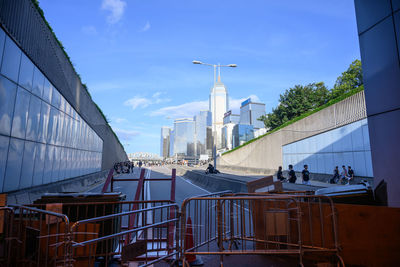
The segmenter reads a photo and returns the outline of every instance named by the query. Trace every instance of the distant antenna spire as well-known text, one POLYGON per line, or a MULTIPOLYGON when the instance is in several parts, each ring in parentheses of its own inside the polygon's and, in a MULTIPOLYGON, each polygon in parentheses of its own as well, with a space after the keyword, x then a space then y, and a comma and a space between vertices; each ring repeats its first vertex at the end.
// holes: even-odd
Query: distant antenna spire
POLYGON ((221 76, 220 78, 221 72, 221 68, 219 63, 218 65, 218 82, 221 82, 221 76))

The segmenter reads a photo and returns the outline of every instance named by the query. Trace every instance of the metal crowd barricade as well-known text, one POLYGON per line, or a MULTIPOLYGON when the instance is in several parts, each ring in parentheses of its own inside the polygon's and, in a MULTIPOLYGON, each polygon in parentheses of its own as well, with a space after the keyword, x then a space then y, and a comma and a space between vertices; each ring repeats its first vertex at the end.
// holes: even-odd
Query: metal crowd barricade
POLYGON ((170 217, 171 213, 171 209, 179 209, 178 205, 174 203, 146 207, 148 203, 157 203, 154 201, 143 201, 134 204, 142 204, 142 208, 133 211, 129 210, 114 214, 111 214, 77 221, 71 227, 71 240, 72 242, 70 255, 76 266, 92 266, 97 262, 107 266, 116 261, 121 263, 138 262, 143 266, 148 266, 165 259, 173 260, 175 256, 179 253, 178 230, 173 235, 174 240, 168 240, 171 236, 168 232, 169 225, 173 222, 175 230, 179 228, 179 216, 177 213, 174 217, 170 217), (124 227, 120 227, 120 231, 100 236, 96 232, 109 220, 117 222, 127 221, 132 214, 136 214, 136 222, 132 228, 124 227), (110 249, 110 243, 114 243, 119 244, 114 248, 110 249), (100 246, 103 248, 100 251, 96 248, 100 246), (173 243, 173 248, 167 245, 173 243), (127 243, 124 241, 128 238, 130 238, 127 243))
POLYGON ((67 216, 58 213, 25 206, 16 205, 12 205, 8 207, 2 207, 0 211, 4 213, 4 224, 3 233, 4 237, 2 246, 1 265, 7 266, 70 266, 69 255, 69 220, 67 216))
POLYGON ((14 211, 11 207, 0 207, 0 266, 11 266, 11 243, 12 239, 11 236, 13 223, 14 211))
POLYGON ((297 255, 301 266, 303 266, 304 257, 317 254, 322 257, 329 258, 336 257, 335 261, 345 266, 338 253, 339 249, 337 235, 336 216, 333 203, 328 197, 304 195, 266 194, 226 194, 218 197, 213 196, 195 197, 187 199, 183 202, 181 209, 181 256, 184 266, 188 266, 187 258, 197 255, 219 255, 222 267, 223 255, 297 255), (186 222, 190 216, 192 222, 189 226, 186 222), (187 227, 192 227, 191 231, 187 231, 187 227), (189 245, 191 237, 194 243, 189 245))
MULTIPOLYGON (((154 229, 145 231, 129 231, 129 224, 132 224, 130 229, 135 229, 142 227, 152 228, 154 223, 159 223, 161 219, 164 221, 179 215, 171 212, 178 209, 174 201, 167 200, 150 200, 146 201, 116 201, 94 202, 82 202, 62 203, 62 213, 67 215, 70 219, 71 223, 71 242, 76 243, 81 243, 89 240, 93 240, 80 247, 75 245, 70 254, 74 262, 74 266, 93 266, 94 262, 101 262, 107 265, 115 257, 118 261, 121 255, 123 245, 129 245, 134 240, 146 241, 151 248, 147 249, 143 258, 151 258, 156 259, 156 257, 166 255, 166 251, 176 251, 175 235, 174 234, 176 225, 172 221, 172 235, 165 236, 167 232, 171 232, 171 230, 167 230, 167 225, 161 224, 155 225, 154 229), (140 236, 132 235, 139 232, 140 236), (164 242, 169 244, 167 249, 164 242), (120 234, 125 231, 129 234, 120 234), (135 218, 132 223, 131 217, 135 218), (103 239, 105 236, 110 238, 103 239)), ((29 206, 41 209, 45 209, 47 204, 32 204, 29 206)))

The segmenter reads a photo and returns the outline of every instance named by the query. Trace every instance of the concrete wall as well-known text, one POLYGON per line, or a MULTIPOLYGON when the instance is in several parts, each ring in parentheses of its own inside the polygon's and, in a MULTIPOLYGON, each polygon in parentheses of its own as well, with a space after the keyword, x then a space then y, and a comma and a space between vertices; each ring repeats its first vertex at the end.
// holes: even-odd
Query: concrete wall
POLYGON ((351 166, 357 176, 369 177, 373 177, 371 154, 367 118, 341 127, 289 144, 283 146, 283 165, 285 169, 290 164, 294 165, 294 171, 302 171, 306 163, 310 172, 315 173, 332 175, 334 166, 339 166, 340 170, 342 165, 351 166))
POLYGON ((229 153, 225 154, 218 158, 217 166, 235 166, 248 168, 263 169, 267 172, 276 171, 278 167, 283 165, 283 154, 282 147, 287 144, 295 142, 349 124, 364 119, 366 115, 364 92, 362 91, 341 101, 290 125, 271 134, 265 136, 247 145, 229 153))
MULTIPOLYGON (((17 191, 7 194, 7 204, 29 204, 38 199, 45 193, 64 193, 77 192, 81 193, 96 187, 102 185, 108 176, 109 170, 104 170, 102 171, 73 178, 45 185, 37 186, 27 189, 17 191)), ((97 192, 100 190, 96 190, 97 192)))
POLYGON ((400 178, 399 174, 400 144, 400 32, 400 0, 355 0, 355 5, 364 79, 365 92, 373 166, 375 179, 375 185, 377 185, 377 195, 383 202, 387 202, 389 206, 400 207, 400 178))
POLYGON ((34 5, 31 0, 0 0, 0 25, 35 65, 38 67, 45 76, 60 92, 68 102, 100 137, 103 141, 102 169, 110 169, 115 162, 127 160, 126 153, 113 134, 111 129, 95 105, 87 91, 84 88, 80 80, 66 56, 34 5))

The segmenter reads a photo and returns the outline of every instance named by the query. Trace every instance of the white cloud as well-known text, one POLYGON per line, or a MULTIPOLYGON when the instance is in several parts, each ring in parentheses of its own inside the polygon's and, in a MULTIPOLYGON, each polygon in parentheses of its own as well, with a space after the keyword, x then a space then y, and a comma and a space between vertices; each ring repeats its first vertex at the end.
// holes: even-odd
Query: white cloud
POLYGON ((134 110, 139 107, 141 108, 145 108, 150 105, 153 104, 158 104, 168 102, 170 101, 170 99, 162 97, 163 92, 157 92, 153 94, 151 98, 142 97, 140 96, 136 96, 125 101, 124 104, 125 106, 129 106, 134 110))
POLYGON ((148 106, 152 103, 150 99, 142 97, 141 97, 136 96, 132 98, 125 101, 124 104, 124 105, 129 106, 134 110, 139 107, 144 108, 148 106))
MULTIPOLYGON (((173 118, 192 117, 197 114, 202 110, 208 110, 209 106, 208 99, 203 101, 197 101, 185 103, 180 105, 164 107, 151 112, 149 116, 168 116, 169 118, 173 118)), ((236 99, 232 98, 229 99, 229 109, 233 111, 235 114, 239 114, 240 110, 240 106, 243 101, 250 98, 255 102, 261 102, 257 95, 251 95, 245 98, 236 99)))
POLYGON ((190 102, 183 104, 175 106, 170 106, 162 108, 159 109, 151 112, 149 116, 167 116, 172 118, 185 117, 192 117, 197 114, 200 110, 203 110, 208 109, 208 102, 207 100, 205 101, 198 101, 190 102))
POLYGON ((110 12, 110 13, 107 17, 107 22, 110 24, 114 24, 118 22, 122 17, 125 10, 126 4, 127 3, 121 0, 103 0, 101 7, 102 9, 110 12))
POLYGON ((125 123, 129 121, 128 120, 124 118, 114 117, 112 117, 112 122, 119 123, 117 124, 121 123, 125 123))
POLYGON ((97 35, 97 31, 95 27, 91 25, 87 26, 83 26, 81 29, 82 32, 87 35, 97 35))
POLYGON ((154 98, 158 98, 162 93, 161 92, 157 92, 153 94, 152 97, 154 98))
POLYGON ((132 140, 135 137, 141 134, 139 131, 131 130, 127 130, 116 128, 114 128, 114 130, 117 135, 121 140, 126 141, 132 140))
POLYGON ((147 21, 143 28, 139 31, 141 32, 145 32, 148 31, 151 27, 150 23, 151 22, 147 21))

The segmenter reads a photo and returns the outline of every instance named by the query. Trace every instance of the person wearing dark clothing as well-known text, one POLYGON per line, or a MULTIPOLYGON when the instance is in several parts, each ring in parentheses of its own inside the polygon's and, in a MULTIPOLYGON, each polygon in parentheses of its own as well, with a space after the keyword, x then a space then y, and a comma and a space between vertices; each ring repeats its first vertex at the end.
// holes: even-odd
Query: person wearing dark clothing
POLYGON ((350 167, 352 166, 348 166, 347 177, 346 176, 347 180, 346 186, 347 185, 349 185, 350 181, 354 179, 354 170, 350 167))
POLYGON ((281 181, 283 181, 286 179, 283 177, 282 168, 280 165, 277 172, 277 179, 281 181))
POLYGON ((209 164, 205 172, 206 174, 213 173, 214 172, 214 168, 212 164, 209 164))
POLYGON ((119 166, 120 167, 119 163, 117 163, 114 165, 114 169, 117 174, 121 173, 120 172, 119 166))
POLYGON ((333 176, 330 180, 330 184, 336 184, 340 178, 339 173, 338 166, 336 166, 334 170, 333 176))
POLYGON ((143 167, 142 166, 142 162, 140 160, 139 162, 138 165, 139 163, 139 168, 143 167))
POLYGON ((295 172, 293 169, 293 165, 289 165, 289 183, 295 183, 297 179, 295 172))
POLYGON ((207 174, 211 173, 209 174, 216 174, 220 173, 217 169, 216 170, 212 164, 209 164, 209 165, 206 170, 205 173, 207 174))
POLYGON ((309 180, 310 178, 309 179, 310 174, 308 170, 308 165, 304 165, 304 170, 303 168, 302 174, 303 184, 307 185, 311 185, 309 180))

